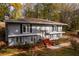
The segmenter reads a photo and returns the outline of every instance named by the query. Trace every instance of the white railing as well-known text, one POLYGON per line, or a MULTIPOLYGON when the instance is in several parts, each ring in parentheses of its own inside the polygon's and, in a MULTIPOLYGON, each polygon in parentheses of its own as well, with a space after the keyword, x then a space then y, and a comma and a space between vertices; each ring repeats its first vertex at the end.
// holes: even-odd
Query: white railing
POLYGON ((14 37, 25 36, 32 36, 39 35, 43 35, 40 33, 30 33, 26 34, 18 34, 8 35, 8 37, 14 37))
POLYGON ((66 33, 64 32, 60 32, 52 31, 54 32, 49 32, 49 34, 55 34, 62 33, 66 33))

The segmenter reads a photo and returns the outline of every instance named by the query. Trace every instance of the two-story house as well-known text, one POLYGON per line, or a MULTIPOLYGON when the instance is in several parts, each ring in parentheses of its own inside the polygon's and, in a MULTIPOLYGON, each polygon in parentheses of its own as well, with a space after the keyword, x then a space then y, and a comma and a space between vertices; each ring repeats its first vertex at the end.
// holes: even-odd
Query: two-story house
POLYGON ((6 28, 6 41, 7 41, 9 46, 18 45, 22 45, 26 43, 35 43, 39 41, 41 38, 41 40, 46 37, 47 37, 51 40, 56 40, 62 37, 63 33, 66 33, 64 32, 63 32, 62 28, 64 25, 68 25, 67 24, 56 22, 45 19, 41 19, 31 18, 25 18, 23 19, 13 20, 9 19, 11 20, 5 20, 6 28))

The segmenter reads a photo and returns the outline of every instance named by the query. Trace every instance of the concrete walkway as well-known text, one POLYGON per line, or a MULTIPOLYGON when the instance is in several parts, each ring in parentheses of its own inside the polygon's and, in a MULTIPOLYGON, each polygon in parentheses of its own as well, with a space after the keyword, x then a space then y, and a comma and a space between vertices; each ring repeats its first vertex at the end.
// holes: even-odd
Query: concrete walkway
POLYGON ((67 47, 71 45, 71 43, 69 42, 65 43, 58 44, 62 47, 67 47))
MULTIPOLYGON (((71 44, 71 42, 65 42, 67 43, 62 43, 56 46, 47 47, 50 49, 58 49, 64 47, 69 47, 71 44)), ((62 36, 64 37, 62 38, 69 39, 73 38, 74 39, 79 43, 79 38, 75 36, 74 37, 69 35, 64 35, 66 36, 62 36)))
POLYGON ((58 45, 54 46, 47 46, 48 49, 53 49, 51 50, 59 49, 63 47, 68 47, 72 44, 69 42, 65 43, 62 43, 58 45))

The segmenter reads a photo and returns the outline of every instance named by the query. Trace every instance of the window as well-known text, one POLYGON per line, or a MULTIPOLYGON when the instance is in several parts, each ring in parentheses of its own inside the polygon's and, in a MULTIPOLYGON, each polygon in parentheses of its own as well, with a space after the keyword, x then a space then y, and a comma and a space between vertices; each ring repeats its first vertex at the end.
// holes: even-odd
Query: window
POLYGON ((23 26, 23 32, 26 32, 26 28, 27 27, 23 26))
POLYGON ((60 34, 57 34, 57 37, 60 38, 60 34))
POLYGON ((57 31, 58 33, 59 29, 59 26, 58 25, 54 25, 53 27, 52 25, 52 31, 57 31))
POLYGON ((58 31, 62 32, 60 31, 62 31, 62 26, 58 26, 58 31))
POLYGON ((52 26, 52 31, 54 31, 54 26, 52 26))
POLYGON ((16 40, 15 39, 17 38, 10 38, 8 39, 9 45, 10 46, 16 45, 16 40))
POLYGON ((20 45, 24 43, 24 39, 23 39, 20 37, 16 37, 16 44, 20 45))
POLYGON ((55 27, 55 31, 58 31, 58 27, 56 25, 55 27))
POLYGON ((39 26, 37 26, 37 32, 40 32, 41 27, 39 26))
POLYGON ((27 31, 25 32, 30 32, 30 25, 25 26, 28 27, 26 29, 27 31))
POLYGON ((38 26, 34 25, 32 27, 32 33, 37 33, 37 27, 38 26))
POLYGON ((34 37, 32 35, 31 40, 32 42, 34 38, 34 37))
POLYGON ((28 24, 23 24, 22 27, 22 32, 25 33, 30 32, 30 25, 28 24))
POLYGON ((52 28, 53 31, 58 31, 58 28, 55 24, 52 28))

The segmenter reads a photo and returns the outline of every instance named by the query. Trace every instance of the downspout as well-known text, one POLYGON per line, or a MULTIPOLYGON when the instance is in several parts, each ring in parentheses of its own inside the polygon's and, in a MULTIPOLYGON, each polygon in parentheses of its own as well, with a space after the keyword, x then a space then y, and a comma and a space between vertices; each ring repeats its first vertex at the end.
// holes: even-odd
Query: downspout
POLYGON ((5 41, 7 44, 8 46, 8 23, 5 21, 10 20, 10 15, 9 14, 5 14, 4 18, 5 20, 4 19, 5 25, 5 41))

